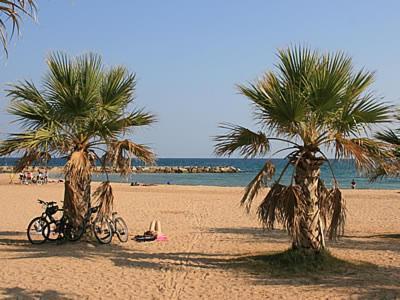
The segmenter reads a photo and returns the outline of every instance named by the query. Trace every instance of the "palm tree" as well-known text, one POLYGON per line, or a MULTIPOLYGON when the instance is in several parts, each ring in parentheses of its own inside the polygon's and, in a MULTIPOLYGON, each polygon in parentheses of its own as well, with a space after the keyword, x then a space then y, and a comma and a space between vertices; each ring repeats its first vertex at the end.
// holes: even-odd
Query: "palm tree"
MULTIPOLYGON (((374 181, 380 177, 390 176, 399 177, 400 175, 400 129, 387 129, 374 135, 377 139, 386 144, 389 155, 387 159, 382 161, 375 169, 370 172, 370 179, 374 181)), ((396 119, 400 122, 400 115, 396 115, 396 119)))
MULTIPOLYGON (((103 67, 101 59, 97 54, 87 54, 73 59, 61 53, 54 53, 46 60, 49 70, 43 80, 43 87, 40 91, 32 82, 26 81, 11 85, 7 91, 11 101, 9 112, 17 117, 17 120, 23 128, 23 132, 10 134, 9 138, 0 144, 0 155, 7 155, 13 153, 24 153, 18 164, 18 170, 38 160, 47 160, 50 156, 66 156, 68 160, 65 166, 65 187, 64 208, 74 222, 79 222, 90 204, 90 189, 91 175, 96 161, 100 161, 104 172, 111 168, 123 174, 130 171, 131 158, 136 157, 147 163, 153 162, 154 156, 148 147, 133 142, 125 137, 135 128, 152 124, 155 119, 153 115, 131 107, 134 101, 135 83, 135 75, 128 72, 126 68, 119 66, 107 69, 103 67)), ((108 213, 112 205, 112 191, 108 181, 94 194, 100 198, 102 213, 108 213)))
POLYGON ((35 14, 37 10, 36 5, 34 0, 0 0, 0 41, 7 56, 7 44, 8 40, 7 27, 7 23, 11 23, 11 31, 10 38, 12 37, 15 31, 20 32, 20 24, 22 19, 22 15, 26 15, 35 19, 35 14))
MULTIPOLYGON (((230 155, 238 150, 242 156, 249 157, 266 154, 270 149, 270 141, 285 141, 289 146, 283 150, 291 150, 287 158, 287 163, 279 177, 268 192, 258 208, 258 216, 265 228, 273 228, 275 221, 283 224, 291 236, 293 249, 311 249, 310 253, 316 253, 325 247, 324 232, 332 239, 343 233, 345 217, 345 203, 337 181, 329 191, 320 179, 320 168, 323 163, 329 164, 325 151, 333 150, 337 158, 353 158, 358 167, 368 169, 374 167, 377 159, 383 155, 380 143, 363 135, 372 125, 389 121, 391 107, 378 101, 372 92, 367 91, 374 78, 374 74, 363 70, 353 71, 352 60, 341 52, 325 54, 302 47, 293 47, 278 51, 279 62, 276 66, 276 72, 266 72, 262 78, 253 83, 238 86, 239 91, 250 100, 254 108, 254 118, 261 127, 261 131, 255 132, 243 127, 225 123, 220 126, 228 132, 216 137, 215 151, 217 155, 230 155), (283 174, 289 170, 289 165, 293 168, 290 184, 286 186, 280 183, 283 174)), ((271 163, 267 161, 262 169, 246 188, 241 203, 249 210, 252 202, 262 186, 263 179, 267 176, 271 177, 275 169, 271 163)))

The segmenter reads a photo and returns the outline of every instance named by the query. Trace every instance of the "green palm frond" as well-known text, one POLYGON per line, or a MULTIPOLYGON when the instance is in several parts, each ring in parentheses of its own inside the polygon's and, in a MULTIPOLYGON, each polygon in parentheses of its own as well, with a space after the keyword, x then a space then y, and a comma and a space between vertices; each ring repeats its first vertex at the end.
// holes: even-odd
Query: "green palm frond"
POLYGON ((136 83, 136 78, 135 74, 129 74, 125 67, 117 67, 113 68, 104 74, 103 80, 101 88, 100 93, 102 108, 105 112, 111 114, 120 113, 121 108, 126 108, 128 104, 132 102, 134 98, 135 87, 136 83))
MULTIPOLYGON (((48 57, 47 62, 49 70, 43 81, 42 89, 37 88, 32 82, 24 81, 9 86, 7 92, 12 101, 8 111, 17 117, 17 121, 25 128, 25 132, 12 135, 0 145, 0 153, 4 155, 17 151, 32 149, 45 146, 52 151, 64 155, 68 155, 72 152, 81 150, 90 151, 91 146, 101 147, 105 149, 116 140, 125 138, 131 129, 152 124, 155 120, 155 116, 141 109, 136 109, 132 107, 136 82, 134 74, 130 74, 124 67, 105 68, 99 55, 90 53, 77 57, 71 57, 61 52, 54 52, 48 57)), ((133 147, 129 147, 125 150, 148 162, 153 159, 149 149, 142 145, 138 145, 132 142, 133 147)))
POLYGON ((390 144, 394 146, 399 146, 400 148, 400 130, 396 130, 388 129, 384 131, 376 133, 375 136, 377 139, 390 144))
POLYGON ((4 155, 8 155, 14 152, 22 151, 26 150, 31 151, 49 149, 49 151, 53 151, 62 140, 66 141, 66 139, 58 135, 57 132, 47 128, 42 128, 37 130, 20 133, 11 134, 9 138, 5 140, 0 143, 0 156, 4 155))
POLYGON ((36 13, 37 9, 36 4, 34 0, 0 0, 0 42, 3 46, 4 51, 8 56, 7 46, 9 38, 10 40, 16 31, 18 34, 20 31, 20 25, 22 21, 22 17, 25 15, 30 17, 36 20, 36 13), (9 22, 11 26, 11 31, 8 35, 9 30, 7 28, 9 22))
MULTIPOLYGON (((369 131, 373 125, 391 122, 393 107, 382 101, 369 89, 374 80, 374 73, 363 70, 354 70, 352 58, 342 52, 324 54, 306 47, 296 46, 278 51, 278 62, 274 71, 268 71, 259 79, 254 82, 238 86, 239 92, 249 99, 254 109, 254 118, 262 131, 256 133, 240 126, 229 124, 227 134, 216 137, 215 151, 216 155, 229 155, 236 151, 246 157, 265 154, 269 148, 269 143, 274 140, 287 141, 292 146, 284 149, 293 151, 286 156, 288 162, 277 181, 271 188, 259 206, 258 215, 265 228, 273 228, 275 222, 283 224, 292 237, 293 247, 319 250, 325 247, 324 230, 332 240, 343 233, 345 217, 345 202, 336 182, 332 191, 322 187, 320 179, 321 165, 329 162, 323 149, 334 149, 337 158, 353 158, 358 168, 367 171, 380 169, 386 172, 390 171, 388 167, 395 157, 392 146, 388 146, 386 139, 396 142, 398 137, 394 132, 389 132, 386 137, 381 135, 385 143, 369 138, 369 131), (292 180, 287 187, 278 183, 289 166, 293 167, 292 180), (262 132, 268 132, 268 136, 262 132), (315 189, 317 183, 319 188, 315 189)), ((261 188, 265 170, 265 165, 247 187, 241 202, 249 209, 253 199, 261 188)))
POLYGON ((260 154, 264 154, 269 151, 269 141, 265 134, 261 132, 256 133, 246 128, 239 126, 233 125, 228 123, 220 124, 220 128, 228 130, 228 133, 223 135, 218 136, 214 139, 217 143, 215 147, 215 152, 219 155, 230 155, 237 150, 242 155, 246 157, 253 157, 260 154))

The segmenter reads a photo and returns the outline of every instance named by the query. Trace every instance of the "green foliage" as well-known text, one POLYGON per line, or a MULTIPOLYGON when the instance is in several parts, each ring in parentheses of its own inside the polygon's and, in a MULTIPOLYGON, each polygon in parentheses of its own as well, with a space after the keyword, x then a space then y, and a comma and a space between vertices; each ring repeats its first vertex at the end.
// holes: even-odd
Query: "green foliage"
MULTIPOLYGON (((373 181, 377 180, 378 178, 382 178, 386 176, 399 177, 400 175, 400 129, 387 129, 374 135, 375 137, 383 143, 385 143, 387 155, 386 159, 382 160, 379 165, 372 170, 369 174, 370 180, 373 181)), ((400 121, 400 114, 395 118, 400 121)))
POLYGON ((12 37, 15 31, 20 32, 20 24, 22 20, 22 16, 26 15, 30 17, 35 18, 35 14, 37 9, 36 6, 35 1, 31 0, 0 0, 0 42, 3 46, 4 52, 8 55, 7 47, 8 39, 12 37), (7 29, 8 25, 11 25, 11 33, 8 37, 8 30, 7 29))
MULTIPOLYGON (((293 47, 278 51, 278 61, 275 71, 266 72, 262 77, 254 82, 238 86, 239 92, 248 98, 254 108, 254 119, 261 128, 256 132, 238 125, 226 124, 220 126, 227 132, 216 137, 215 151, 217 155, 230 155, 236 151, 244 157, 263 155, 270 151, 270 141, 277 140, 286 142, 289 146, 281 150, 292 150, 287 156, 288 163, 260 205, 258 212, 261 221, 266 228, 273 228, 275 221, 285 225, 294 240, 302 232, 313 229, 300 227, 300 221, 307 213, 310 204, 309 188, 319 175, 313 177, 312 173, 319 174, 320 167, 327 159, 324 149, 333 150, 337 158, 353 158, 359 169, 368 171, 374 169, 391 156, 384 144, 368 136, 371 126, 392 121, 392 106, 383 102, 369 89, 374 80, 374 73, 362 69, 355 72, 352 59, 342 52, 332 53, 321 53, 305 47, 293 47), (290 164, 294 167, 290 185, 286 187, 278 183, 290 164), (295 172, 301 169, 306 175, 299 177, 295 172)), ((314 191, 318 201, 317 206, 322 209, 316 213, 316 217, 322 217, 317 227, 328 232, 331 239, 343 233, 345 210, 344 200, 336 182, 330 191, 320 185, 319 191, 314 191)), ((241 202, 249 210, 252 203, 262 186, 262 181, 266 173, 265 166, 247 186, 241 202)))
MULTIPOLYGON (((123 67, 119 66, 106 69, 103 65, 100 56, 93 54, 86 54, 76 58, 71 58, 59 51, 48 56, 47 64, 49 69, 43 80, 42 89, 38 89, 32 82, 24 81, 10 85, 7 90, 8 96, 11 100, 9 112, 17 117, 16 122, 23 128, 23 132, 11 134, 8 139, 0 143, 0 155, 5 155, 20 151, 27 153, 40 152, 46 152, 53 155, 69 155, 75 151, 93 152, 101 150, 106 152, 119 141, 124 140, 133 128, 149 125, 155 121, 155 117, 141 109, 133 108, 136 81, 135 74, 131 74, 123 67)), ((113 159, 112 163, 121 167, 125 166, 128 158, 135 156, 147 162, 154 160, 154 155, 147 147, 129 141, 130 146, 125 149, 123 154, 118 155, 118 159, 113 159)))

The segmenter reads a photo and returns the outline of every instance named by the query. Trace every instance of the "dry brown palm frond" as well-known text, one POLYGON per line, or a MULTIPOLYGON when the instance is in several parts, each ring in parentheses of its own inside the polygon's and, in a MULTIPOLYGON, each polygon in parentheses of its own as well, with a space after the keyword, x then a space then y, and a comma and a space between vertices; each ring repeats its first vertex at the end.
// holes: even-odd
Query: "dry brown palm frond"
POLYGON ((51 158, 49 153, 40 151, 31 150, 27 150, 24 154, 20 159, 18 159, 17 163, 14 169, 15 172, 20 172, 30 165, 34 162, 48 161, 51 158))
POLYGON ((322 223, 323 221, 324 228, 327 228, 329 220, 328 219, 330 206, 329 203, 329 198, 330 192, 326 187, 322 180, 318 178, 318 192, 319 206, 321 218, 322 223))
POLYGON ((367 138, 356 138, 348 139, 343 137, 337 134, 335 138, 336 150, 336 158, 354 158, 357 168, 364 170, 371 170, 375 169, 377 164, 381 161, 387 159, 391 157, 390 151, 387 151, 387 144, 380 142, 367 138))
POLYGON ((299 213, 302 209, 303 203, 301 200, 302 195, 300 187, 295 185, 286 186, 279 184, 274 184, 262 203, 261 204, 258 210, 258 215, 260 220, 265 228, 272 229, 276 221, 284 225, 290 235, 295 239, 299 234, 299 225, 300 217, 299 213))
POLYGON ((67 163, 64 168, 66 179, 73 183, 79 180, 86 179, 90 178, 93 165, 93 162, 91 154, 83 150, 79 150, 81 151, 76 151, 72 153, 67 163))
POLYGON ((81 208, 77 205, 79 197, 83 197, 83 194, 78 192, 74 185, 72 184, 68 181, 66 181, 64 185, 64 214, 65 214, 71 218, 69 219, 75 222, 74 226, 81 224, 82 218, 82 216, 80 212, 81 208))
POLYGON ((241 200, 241 205, 245 205, 246 207, 247 212, 249 212, 250 211, 252 202, 254 198, 255 197, 262 186, 265 179, 271 179, 275 172, 275 166, 269 161, 267 161, 263 167, 253 180, 251 181, 247 187, 246 186, 245 192, 241 200))
POLYGON ((108 150, 104 156, 103 163, 103 169, 105 169, 108 164, 112 165, 119 172, 123 175, 125 175, 131 172, 131 164, 132 158, 136 157, 144 162, 149 164, 154 163, 155 159, 154 153, 146 146, 144 145, 134 143, 128 140, 121 141, 117 141, 110 143, 108 150))
POLYGON ((282 200, 282 196, 283 192, 286 188, 286 186, 277 183, 272 186, 270 190, 267 194, 265 198, 260 205, 258 209, 258 216, 264 227, 269 229, 273 229, 275 221, 276 221, 278 212, 280 207, 280 203, 282 200))
POLYGON ((345 201, 343 197, 342 193, 336 185, 330 192, 329 198, 330 202, 330 211, 331 215, 330 222, 329 226, 327 230, 329 239, 332 240, 344 234, 344 230, 346 214, 345 201))
POLYGON ((111 215, 113 207, 114 195, 113 197, 112 189, 111 185, 109 181, 106 181, 101 184, 96 190, 93 194, 93 196, 95 199, 95 203, 99 206, 98 215, 99 218, 108 217, 111 215))
POLYGON ((319 195, 319 205, 321 217, 327 232, 329 240, 332 240, 344 234, 344 227, 345 223, 346 213, 345 201, 341 192, 336 183, 333 188, 328 191, 325 191, 319 195))
POLYGON ((302 192, 300 186, 295 185, 291 185, 286 187, 282 194, 282 198, 281 207, 279 207, 278 221, 283 224, 295 241, 300 233, 300 213, 303 209, 302 192))
POLYGON ((384 159, 379 161, 376 163, 376 167, 373 169, 368 171, 367 175, 372 182, 384 177, 400 177, 400 158, 398 154, 394 151, 392 149, 392 156, 394 157, 384 159))
POLYGON ((78 222, 82 220, 82 216, 87 210, 90 200, 90 193, 87 192, 90 188, 91 175, 93 163, 90 153, 83 150, 73 152, 64 168, 65 174, 65 190, 64 207, 69 213, 72 219, 78 222))

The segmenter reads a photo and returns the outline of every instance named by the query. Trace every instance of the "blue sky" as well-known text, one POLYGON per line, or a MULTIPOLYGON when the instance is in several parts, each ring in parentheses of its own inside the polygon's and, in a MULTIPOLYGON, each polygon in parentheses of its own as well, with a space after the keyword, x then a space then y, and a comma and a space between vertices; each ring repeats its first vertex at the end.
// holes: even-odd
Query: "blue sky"
POLYGON ((159 157, 213 157, 213 136, 219 133, 218 123, 224 121, 235 123, 254 128, 249 103, 244 97, 237 94, 235 84, 253 80, 272 67, 276 60, 276 49, 300 43, 325 51, 343 50, 353 57, 355 66, 377 71, 374 88, 380 96, 395 104, 400 104, 399 74, 400 66, 400 1, 251 1, 186 1, 154 1, 52 0, 38 0, 39 11, 37 25, 27 19, 23 25, 22 36, 13 40, 9 49, 9 59, 0 59, 0 137, 4 137, 4 132, 17 131, 16 124, 10 124, 12 117, 5 113, 8 102, 3 92, 5 84, 29 78, 38 84, 46 69, 44 61, 49 51, 60 50, 76 55, 90 51, 100 53, 106 65, 123 64, 138 75, 137 96, 137 105, 146 108, 157 115, 159 122, 149 128, 139 130, 135 137, 137 141, 145 143, 153 147, 159 157))

